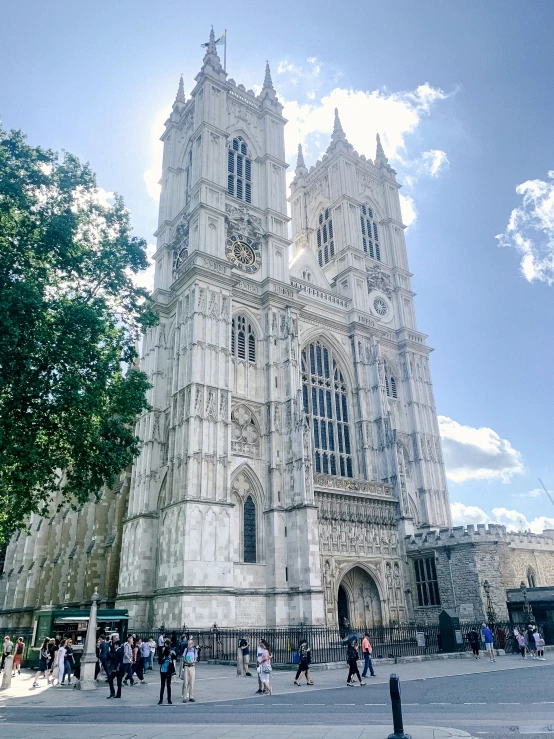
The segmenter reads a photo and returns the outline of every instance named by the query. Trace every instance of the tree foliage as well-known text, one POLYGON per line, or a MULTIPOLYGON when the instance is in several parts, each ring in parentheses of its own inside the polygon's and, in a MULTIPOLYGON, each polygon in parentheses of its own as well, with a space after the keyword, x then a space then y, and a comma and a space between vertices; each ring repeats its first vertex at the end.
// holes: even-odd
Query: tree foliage
POLYGON ((133 427, 136 416, 147 407, 146 392, 149 386, 145 374, 133 369, 136 342, 142 330, 157 321, 150 309, 148 292, 137 286, 133 276, 147 267, 146 242, 131 235, 129 215, 120 196, 114 196, 111 205, 97 186, 93 171, 73 156, 29 146, 21 132, 0 132, 0 543, 32 513, 45 514, 55 500, 78 506, 94 498, 104 484, 111 485, 119 472, 131 463, 139 448, 133 427))

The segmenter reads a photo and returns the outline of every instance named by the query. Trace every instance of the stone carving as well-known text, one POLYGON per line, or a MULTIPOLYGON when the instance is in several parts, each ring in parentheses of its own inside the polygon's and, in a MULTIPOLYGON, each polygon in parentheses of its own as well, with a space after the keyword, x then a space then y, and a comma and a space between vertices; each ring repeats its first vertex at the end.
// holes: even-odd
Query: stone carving
POLYGON ((187 218, 183 218, 176 227, 173 239, 170 245, 173 255, 173 266, 172 270, 174 279, 178 274, 181 266, 188 256, 189 240, 189 223, 187 218))
POLYGON ((374 290, 378 290, 384 293, 387 297, 391 297, 393 291, 390 277, 383 272, 380 266, 377 265, 373 267, 367 267, 367 276, 368 292, 372 292, 374 290))
POLYGON ((217 390, 214 388, 207 388, 207 397, 205 413, 205 417, 214 421, 218 420, 216 419, 216 402, 217 390))
POLYGON ((259 241, 262 235, 262 224, 261 219, 251 213, 246 205, 242 204, 237 207, 227 202, 226 207, 226 215, 225 219, 227 228, 227 237, 234 235, 240 235, 249 237, 255 241, 259 241))
POLYGON ((231 439, 231 447, 233 452, 240 454, 245 454, 259 456, 260 441, 260 437, 258 429, 254 419, 249 409, 243 405, 239 405, 233 411, 231 415, 232 420, 231 439))
POLYGON ((314 475, 314 486, 321 488, 321 487, 350 492, 359 492, 374 495, 392 497, 392 492, 390 487, 376 483, 332 476, 324 475, 318 473, 314 475))

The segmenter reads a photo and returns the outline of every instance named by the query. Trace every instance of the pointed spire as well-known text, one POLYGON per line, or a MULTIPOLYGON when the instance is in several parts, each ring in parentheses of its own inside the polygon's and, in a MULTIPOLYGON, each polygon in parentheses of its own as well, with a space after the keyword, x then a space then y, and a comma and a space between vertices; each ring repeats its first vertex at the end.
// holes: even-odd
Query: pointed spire
POLYGON ((341 134, 345 139, 344 131, 339 117, 338 108, 335 108, 334 115, 334 122, 333 137, 341 134))
POLYGON ((186 101, 185 97, 184 86, 183 75, 181 74, 178 87, 178 91, 176 96, 176 100, 175 102, 185 103, 186 101))
POLYGON ((272 81, 269 63, 270 62, 266 61, 265 76, 264 80, 263 89, 269 89, 273 90, 274 89, 272 81))
POLYGON ((330 144, 328 148, 328 153, 334 150, 339 145, 345 146, 352 151, 352 147, 349 143, 344 132, 340 119, 338 111, 338 108, 335 108, 334 115, 334 126, 330 144))
POLYGON ((301 169, 305 169, 305 163, 303 153, 302 145, 300 143, 298 146, 298 154, 297 159, 296 170, 301 169))
POLYGON ((216 54, 217 56, 217 52, 215 42, 215 34, 212 25, 210 32, 209 43, 207 51, 207 53, 216 54))
POLYGON ((377 143, 376 152, 375 162, 376 166, 388 166, 388 159, 385 154, 381 141, 379 133, 376 133, 376 139, 377 143))
MULTIPOLYGON (((216 74, 217 77, 223 71, 220 59, 217 52, 215 34, 212 26, 209 37, 209 41, 205 44, 200 45, 205 49, 205 54, 201 73, 205 73, 210 67, 211 69, 210 74, 216 74)), ((199 77, 194 78, 198 81, 199 77)))

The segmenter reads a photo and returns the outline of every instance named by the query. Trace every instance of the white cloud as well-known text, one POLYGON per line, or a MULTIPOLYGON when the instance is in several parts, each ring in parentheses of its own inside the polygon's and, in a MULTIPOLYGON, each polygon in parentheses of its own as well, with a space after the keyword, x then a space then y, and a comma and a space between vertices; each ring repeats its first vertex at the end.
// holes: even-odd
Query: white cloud
POLYGON ((530 531, 537 534, 541 534, 546 529, 550 529, 554 528, 554 519, 546 516, 540 516, 530 520, 522 513, 516 510, 499 507, 492 509, 492 516, 488 514, 482 509, 476 506, 467 506, 460 502, 453 502, 451 506, 453 525, 484 524, 494 523, 504 525, 510 531, 530 531))
POLYGON ((423 166, 430 176, 437 177, 442 168, 447 168, 449 165, 449 161, 445 152, 441 150, 434 149, 424 152, 421 156, 423 166))
POLYGON ((539 280, 550 285, 554 284, 554 170, 548 172, 546 181, 537 179, 524 182, 516 188, 516 192, 522 196, 522 204, 512 211, 505 232, 496 236, 500 245, 515 248, 521 255, 521 270, 527 281, 539 280))
POLYGON ((467 506, 460 502, 455 502, 451 504, 452 521, 454 526, 483 523, 488 523, 490 520, 489 516, 480 508, 476 506, 467 506))
POLYGON ((514 494, 514 497, 520 497, 524 498, 528 497, 532 498, 539 497, 544 494, 544 491, 540 488, 536 488, 524 493, 514 494))
POLYGON ((408 227, 416 220, 417 216, 417 212, 414 200, 411 196, 400 193, 399 195, 400 201, 401 211, 403 223, 408 227))
POLYGON ((448 417, 438 416, 439 426, 442 439, 447 478, 453 482, 459 483, 474 479, 488 480, 497 479, 505 483, 509 482, 514 475, 523 473, 524 469, 520 453, 512 447, 509 441, 500 437, 495 431, 488 427, 476 428, 461 424, 448 417))
POLYGON ((161 179, 162 169, 163 144, 160 140, 160 136, 164 128, 164 124, 168 117, 171 109, 167 106, 157 112, 153 119, 149 158, 153 165, 144 171, 143 177, 149 196, 155 200, 159 200, 161 188, 158 181, 161 179))

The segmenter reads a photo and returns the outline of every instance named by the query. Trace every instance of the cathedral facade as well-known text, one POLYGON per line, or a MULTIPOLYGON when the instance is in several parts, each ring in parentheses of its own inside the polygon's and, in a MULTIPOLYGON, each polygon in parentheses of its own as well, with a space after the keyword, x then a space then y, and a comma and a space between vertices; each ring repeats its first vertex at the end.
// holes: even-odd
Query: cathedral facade
POLYGON ((31 523, 30 535, 12 538, 0 572, 0 623, 25 623, 38 606, 86 603, 97 585, 102 599, 128 609, 132 625, 240 626, 343 623, 377 625, 416 619, 414 572, 407 548, 418 532, 451 527, 450 510, 425 335, 417 331, 396 176, 378 139, 374 161, 358 154, 349 143, 337 113, 327 153, 308 171, 300 149, 287 203, 283 112, 268 69, 259 95, 230 79, 221 64, 212 34, 194 89, 186 98, 182 79, 165 129, 154 295, 160 321, 143 340, 141 366, 151 380, 150 410, 138 420, 137 433, 143 443, 127 484, 106 493, 101 503, 31 523))
POLYGON ((161 322, 145 336, 141 362, 152 383, 149 400, 152 407, 137 423, 143 449, 133 468, 128 510, 124 526, 117 606, 128 608, 133 623, 271 625, 348 622, 378 624, 409 619, 402 539, 421 526, 449 526, 450 512, 425 337, 417 331, 396 178, 379 141, 374 162, 358 154, 347 140, 337 113, 328 152, 308 172, 300 149, 289 198, 292 224, 288 222, 283 110, 273 87, 269 67, 259 96, 228 79, 215 49, 213 34, 193 91, 186 99, 182 82, 162 137, 164 149, 154 295, 161 322))

